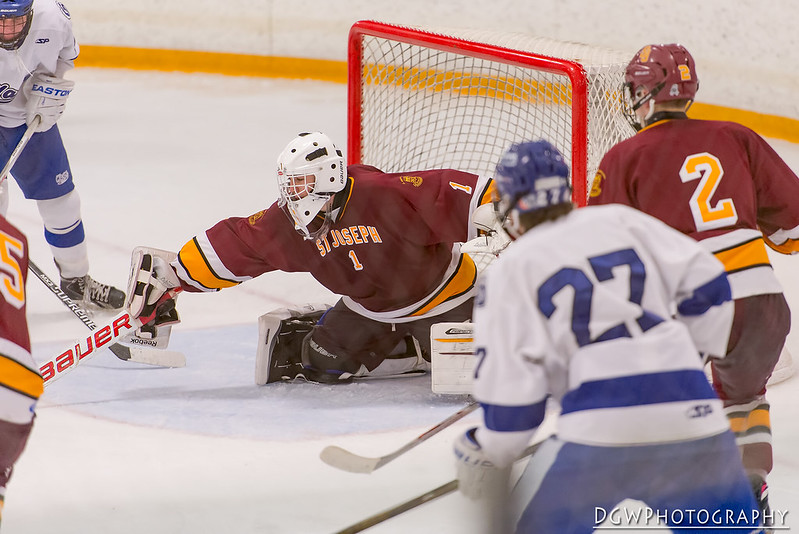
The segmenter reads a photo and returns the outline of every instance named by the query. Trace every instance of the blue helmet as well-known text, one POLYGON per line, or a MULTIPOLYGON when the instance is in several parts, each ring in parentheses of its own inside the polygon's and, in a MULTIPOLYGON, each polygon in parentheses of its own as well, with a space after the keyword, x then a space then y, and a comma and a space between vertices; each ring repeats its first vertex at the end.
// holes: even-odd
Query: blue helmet
POLYGON ((33 0, 0 0, 0 17, 12 17, 25 15, 30 12, 33 4, 33 0))
POLYGON ((505 153, 497 166, 494 179, 500 196, 499 207, 504 219, 513 212, 520 214, 536 211, 552 206, 571 202, 572 190, 569 179, 569 168, 560 152, 549 141, 539 140, 513 144, 505 153))
POLYGON ((0 37, 0 47, 7 50, 14 50, 20 47, 24 41, 30 29, 33 17, 33 0, 0 0, 0 22, 5 30, 2 34, 7 35, 10 29, 15 33, 10 37, 0 37))

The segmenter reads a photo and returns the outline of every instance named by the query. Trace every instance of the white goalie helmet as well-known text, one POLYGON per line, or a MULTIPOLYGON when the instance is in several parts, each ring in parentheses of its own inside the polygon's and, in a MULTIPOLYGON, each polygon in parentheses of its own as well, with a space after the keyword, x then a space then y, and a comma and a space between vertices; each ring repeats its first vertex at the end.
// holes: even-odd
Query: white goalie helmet
POLYGON ((344 188, 346 183, 346 169, 342 153, 325 134, 318 132, 300 134, 286 146, 277 161, 277 178, 280 195, 279 205, 287 214, 293 222, 296 230, 306 239, 314 239, 324 235, 332 222, 331 213, 325 213, 324 221, 313 232, 307 228, 333 196, 344 188))

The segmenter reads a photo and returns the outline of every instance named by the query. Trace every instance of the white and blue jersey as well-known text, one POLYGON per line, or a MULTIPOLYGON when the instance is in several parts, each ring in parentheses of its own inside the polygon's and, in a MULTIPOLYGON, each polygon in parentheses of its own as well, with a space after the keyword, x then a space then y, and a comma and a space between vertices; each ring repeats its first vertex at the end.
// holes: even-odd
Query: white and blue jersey
POLYGON ((591 505, 613 506, 628 497, 659 507, 697 504, 749 512, 756 509, 722 406, 704 374, 702 354, 724 357, 733 316, 730 287, 722 264, 693 240, 645 214, 623 205, 582 208, 526 232, 488 269, 474 307, 475 343, 478 359, 472 396, 484 407, 484 421, 475 434, 487 457, 497 465, 506 466, 518 457, 543 419, 548 397, 560 402, 557 436, 530 461, 534 474, 519 482, 533 498, 519 525, 520 532, 590 532, 595 525, 588 511, 591 505), (655 484, 640 463, 644 462, 671 476, 671 484, 655 484), (689 478, 704 469, 708 457, 724 461, 724 472, 689 478), (699 503, 691 486, 703 486, 704 496, 699 503), (560 502, 560 509, 554 516, 545 510, 554 510, 553 500, 560 502))
POLYGON ((479 431, 479 442, 503 464, 515 457, 543 419, 546 398, 551 395, 562 404, 557 434, 565 441, 598 445, 635 445, 694 439, 717 434, 729 428, 720 403, 704 375, 701 353, 724 356, 732 319, 733 307, 723 265, 693 241, 647 215, 621 205, 577 210, 556 221, 542 224, 515 241, 488 270, 475 309, 475 342, 480 360, 476 369, 474 397, 484 405, 486 428, 479 431))
MULTIPOLYGON (((6 161, 26 130, 25 122, 28 91, 22 88, 26 81, 35 73, 44 73, 61 77, 74 66, 74 61, 80 51, 74 36, 69 13, 62 3, 55 0, 34 0, 30 31, 21 45, 17 50, 0 49, 0 159, 6 161)), ((67 156, 58 128, 54 126, 50 130, 33 135, 11 172, 27 199, 46 200, 61 197, 73 190, 74 186, 67 156)), ((67 247, 84 239, 82 225, 79 231, 74 231, 64 240, 59 233, 48 235, 48 242, 60 247, 67 247)))
MULTIPOLYGON (((33 135, 10 172, 26 198, 40 201, 38 206, 45 226, 45 237, 63 274, 68 277, 83 276, 88 270, 88 260, 85 248, 85 233, 80 214, 80 202, 74 187, 72 174, 66 151, 57 125, 33 135)), ((74 36, 69 12, 62 2, 54 0, 33 0, 31 27, 21 46, 15 50, 0 49, 0 160, 7 161, 26 130, 26 109, 30 87, 29 79, 35 74, 41 73, 63 77, 66 72, 74 67, 74 61, 79 53, 79 47, 74 36)))
POLYGON ((28 35, 17 50, 0 49, 0 127, 12 128, 25 124, 27 95, 22 89, 23 84, 32 74, 40 72, 63 77, 64 73, 74 67, 74 61, 79 53, 79 48, 73 33, 71 19, 69 13, 62 3, 55 0, 35 0, 33 4, 33 17, 28 35))

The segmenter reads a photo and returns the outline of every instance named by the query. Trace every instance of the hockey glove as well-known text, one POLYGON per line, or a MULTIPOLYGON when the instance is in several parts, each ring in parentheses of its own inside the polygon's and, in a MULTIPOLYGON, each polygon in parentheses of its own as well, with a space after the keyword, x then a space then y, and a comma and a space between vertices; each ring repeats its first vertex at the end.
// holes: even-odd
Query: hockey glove
POLYGON ((25 82, 25 89, 27 93, 26 118, 26 124, 30 125, 36 116, 40 116, 40 122, 34 131, 41 132, 49 130, 57 121, 64 111, 67 99, 74 87, 74 81, 64 79, 42 73, 36 73, 25 82))
POLYGON ((461 253, 467 253, 471 255, 482 254, 489 254, 496 257, 509 245, 511 240, 503 230, 499 233, 493 233, 477 237, 461 244, 461 253))
POLYGON ((511 241, 511 239, 503 227, 495 212, 492 204, 483 204, 472 212, 472 223, 479 233, 478 237, 464 243, 461 248, 461 252, 472 254, 492 254, 497 257, 500 252, 506 248, 511 241))
POLYGON ((168 293, 172 289, 180 286, 180 282, 169 261, 177 256, 173 253, 150 248, 138 247, 132 252, 131 271, 128 287, 126 307, 132 317, 141 319, 145 323, 154 319, 153 326, 176 324, 179 320, 175 307, 177 298, 168 293))
POLYGON ((476 428, 471 428, 456 441, 453 448, 456 459, 456 469, 458 481, 458 488, 461 493, 472 499, 481 499, 497 488, 506 483, 509 469, 497 469, 487 458, 475 437, 476 428))

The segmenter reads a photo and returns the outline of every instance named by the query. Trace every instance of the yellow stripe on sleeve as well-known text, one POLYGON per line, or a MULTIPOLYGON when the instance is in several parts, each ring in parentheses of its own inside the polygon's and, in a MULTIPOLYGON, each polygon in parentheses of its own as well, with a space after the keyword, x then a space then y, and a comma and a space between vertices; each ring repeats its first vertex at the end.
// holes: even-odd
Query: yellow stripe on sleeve
POLYGON ((489 203, 493 202, 499 198, 499 194, 494 180, 490 180, 487 186, 484 190, 479 199, 478 206, 489 203))
POLYGON ((24 366, 12 359, 6 357, 0 354, 0 385, 15 391, 37 400, 42 394, 44 389, 43 380, 39 373, 24 366))
POLYGON ((195 239, 192 239, 181 248, 178 255, 181 263, 191 278, 200 284, 210 289, 221 289, 236 286, 239 282, 223 279, 216 274, 199 247, 195 239))
POLYGON ((766 237, 765 241, 768 246, 777 252, 784 254, 794 254, 799 253, 799 240, 792 239, 788 239, 780 245, 775 244, 766 237))
POLYGON ((713 254, 723 263, 727 272, 734 272, 757 266, 770 265, 768 254, 764 242, 762 238, 758 238, 725 250, 718 251, 713 254))
POLYGON ((477 275, 477 269, 475 264, 471 257, 467 254, 462 254, 460 263, 455 271, 447 282, 438 293, 437 293, 419 309, 410 314, 410 316, 417 316, 422 315, 439 305, 448 300, 459 296, 471 290, 475 283, 477 275))

